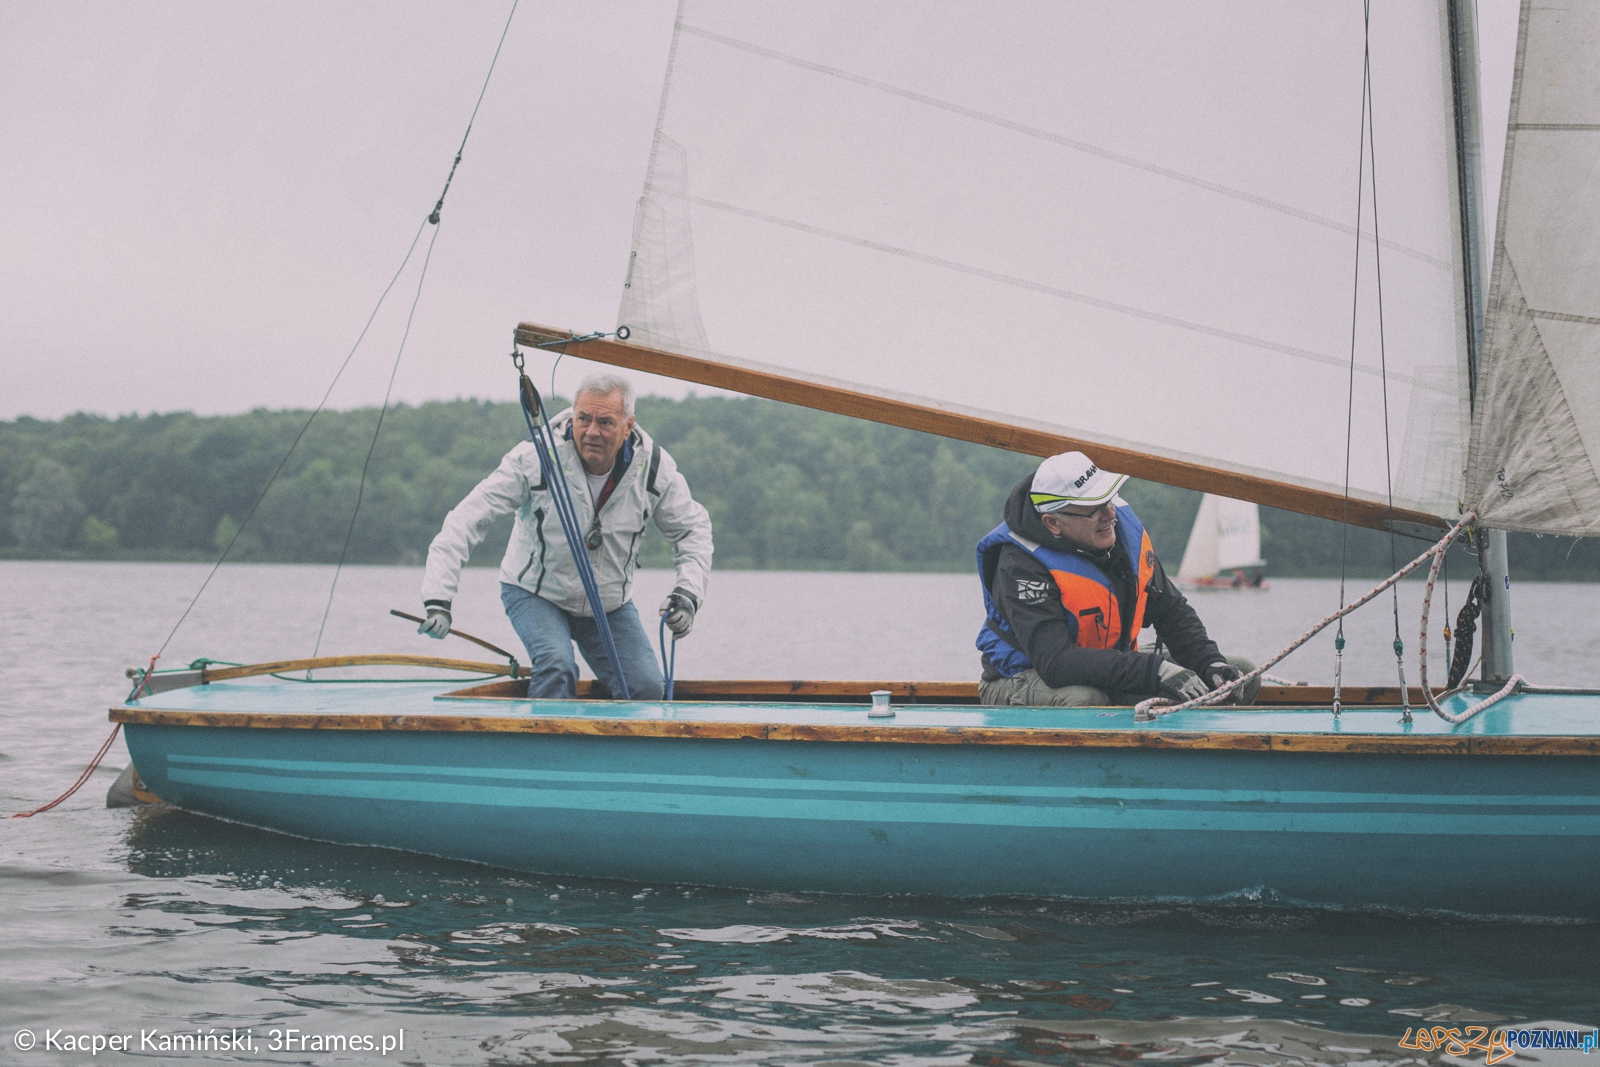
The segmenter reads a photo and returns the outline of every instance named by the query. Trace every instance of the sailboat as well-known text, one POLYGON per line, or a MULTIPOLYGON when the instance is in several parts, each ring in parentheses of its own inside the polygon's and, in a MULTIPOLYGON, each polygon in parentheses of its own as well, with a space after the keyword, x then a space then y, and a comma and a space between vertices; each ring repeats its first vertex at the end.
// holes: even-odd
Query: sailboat
POLYGON ((1267 562, 1261 558, 1259 508, 1255 503, 1220 497, 1209 493, 1203 495, 1177 575, 1178 582, 1191 588, 1218 589, 1261 589, 1267 562))
MULTIPOLYGON (((276 678, 306 662, 196 669, 139 678, 133 696, 114 709, 145 790, 188 809, 307 837, 423 852, 553 874, 813 891, 1199 899, 1250 891, 1293 902, 1600 918, 1600 691, 1536 687, 1513 671, 1505 531, 1600 534, 1600 306, 1600 196, 1600 8, 1524 0, 1491 284, 1485 286, 1475 14, 1470 0, 1363 5, 1011 4, 861 5, 835 0, 802 5, 684 0, 678 14, 615 336, 520 323, 514 339, 527 358, 566 355, 1042 456, 1081 448, 1109 469, 1248 502, 1434 539, 1470 526, 1486 580, 1483 677, 1456 688, 1263 687, 1257 708, 983 708, 973 683, 679 681, 674 702, 528 700, 515 666, 429 659, 432 668, 478 670, 498 680, 371 685, 276 678)), ((413 656, 369 656, 339 663, 419 663, 413 656)))

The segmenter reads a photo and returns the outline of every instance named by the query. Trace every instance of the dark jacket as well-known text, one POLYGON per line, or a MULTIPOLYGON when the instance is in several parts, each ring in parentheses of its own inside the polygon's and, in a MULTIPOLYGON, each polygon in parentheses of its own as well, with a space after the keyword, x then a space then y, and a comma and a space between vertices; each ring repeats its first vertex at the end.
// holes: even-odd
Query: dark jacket
MULTIPOLYGON (((1143 698, 1158 693, 1160 656, 1147 652, 1077 647, 1065 620, 1059 589, 1049 570, 1017 544, 1002 544, 990 593, 1019 645, 1046 684, 1054 688, 1070 685, 1093 686, 1114 695, 1143 698), (1040 599, 1035 591, 1042 581, 1050 595, 1040 599), (1019 589, 1030 590, 1025 601, 1019 589)), ((1154 627, 1170 658, 1196 671, 1224 658, 1191 605, 1167 577, 1158 559, 1148 586, 1144 623, 1154 627)), ((1137 580, 1125 552, 1115 546, 1103 554, 1084 550, 1048 532, 1029 499, 1032 475, 1016 485, 1005 503, 1004 520, 1023 538, 1082 556, 1101 569, 1113 583, 1123 619, 1131 619, 1137 580)), ((984 656, 984 681, 995 681, 1001 676, 984 656)), ((1121 644, 1126 650, 1136 634, 1121 644)))

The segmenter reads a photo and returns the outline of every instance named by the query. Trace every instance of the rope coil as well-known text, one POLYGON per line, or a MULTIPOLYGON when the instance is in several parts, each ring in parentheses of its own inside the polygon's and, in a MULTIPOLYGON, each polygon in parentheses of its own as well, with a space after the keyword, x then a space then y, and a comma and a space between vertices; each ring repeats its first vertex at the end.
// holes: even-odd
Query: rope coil
MULTIPOLYGON (((1424 696, 1430 708, 1443 720, 1453 725, 1463 723, 1517 691, 1525 684, 1524 676, 1514 673, 1500 690, 1481 701, 1455 714, 1444 711, 1432 694, 1427 683, 1427 661, 1426 657, 1427 627, 1432 594, 1445 552, 1457 531, 1453 529, 1439 546, 1430 570, 1425 589, 1421 615, 1421 628, 1419 654, 1421 661, 1420 668, 1420 678, 1424 696)), ((1458 690, 1453 690, 1445 695, 1452 695, 1458 690)))
MULTIPOLYGON (((1374 599, 1430 559, 1434 560, 1426 596, 1431 597, 1433 579, 1437 574, 1438 562, 1461 531, 1477 516, 1469 510, 1442 539, 1362 596, 1322 620, 1262 665, 1200 697, 1175 705, 1158 696, 1142 701, 1135 706, 1135 722, 1150 722, 1160 716, 1192 707, 1220 704, 1235 690, 1263 674, 1330 625, 1374 599)), ((1480 706, 1470 710, 1454 720, 1429 697, 1429 707, 1447 721, 1460 722, 1502 698, 1512 690, 1509 684, 1507 688, 1480 706)), ((1420 652, 1423 658, 1423 686, 1426 694, 1426 637, 1427 603, 1425 599, 1423 618, 1424 635, 1420 652)), ((1519 674, 1512 680, 1520 686, 1523 680, 1519 674)), ((1342 657, 1342 638, 1338 647, 1342 657)))

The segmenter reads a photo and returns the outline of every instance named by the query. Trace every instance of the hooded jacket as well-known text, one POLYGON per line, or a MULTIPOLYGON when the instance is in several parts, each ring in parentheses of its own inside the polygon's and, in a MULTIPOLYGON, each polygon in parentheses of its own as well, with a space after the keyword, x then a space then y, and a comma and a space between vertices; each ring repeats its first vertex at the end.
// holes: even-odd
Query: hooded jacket
MULTIPOLYGON (((1080 648, 1064 614, 1059 588, 1049 570, 1020 545, 1010 543, 1000 545, 990 590, 997 611, 1010 629, 1013 639, 1046 684, 1054 688, 1071 685, 1093 686, 1111 694, 1141 697, 1158 693, 1161 655, 1127 650, 1138 636, 1131 634, 1115 648, 1080 648), (1041 582, 1047 595, 1040 597, 1041 582)), ((1183 594, 1170 582, 1157 558, 1147 585, 1143 624, 1154 627, 1170 658, 1195 671, 1224 658, 1183 594)), ((1013 489, 1004 507, 1004 520, 1009 527, 1028 540, 1085 558, 1108 577, 1116 593, 1123 619, 1132 618, 1138 583, 1127 553, 1119 543, 1102 554, 1082 549, 1048 531, 1029 500, 1031 474, 1013 489)), ((986 655, 983 664, 985 682, 1003 677, 986 655)))
MULTIPOLYGON (((482 481, 447 515, 429 550, 422 591, 423 602, 449 608, 458 588, 460 570, 495 519, 514 512, 515 523, 500 570, 500 581, 524 588, 576 616, 593 616, 532 442, 526 440, 507 453, 495 471, 482 481)), ((604 610, 609 613, 628 601, 646 522, 652 520, 673 549, 677 589, 692 594, 698 606, 704 602, 713 552, 712 525, 706 509, 694 500, 672 457, 635 424, 613 467, 614 487, 599 511, 602 542, 590 555, 604 610)), ((570 436, 571 408, 550 419, 559 459, 571 491, 580 534, 589 531, 596 515, 581 460, 570 436)))

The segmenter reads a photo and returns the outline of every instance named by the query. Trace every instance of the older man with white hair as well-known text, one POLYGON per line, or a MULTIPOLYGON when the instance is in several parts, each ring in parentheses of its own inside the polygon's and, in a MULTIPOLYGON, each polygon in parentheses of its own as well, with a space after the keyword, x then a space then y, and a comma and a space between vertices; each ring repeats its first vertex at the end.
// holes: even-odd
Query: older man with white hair
MULTIPOLYGON (((621 377, 594 374, 580 382, 572 407, 550 420, 559 459, 575 492, 573 502, 631 698, 660 699, 664 681, 646 632, 629 597, 646 522, 651 520, 673 548, 677 584, 659 610, 675 637, 687 636, 704 598, 714 551, 708 511, 695 500, 671 456, 635 424, 633 388, 621 377)), ((495 518, 514 512, 515 524, 500 571, 502 603, 530 658, 529 697, 573 698, 577 676, 573 642, 600 681, 612 694, 620 691, 550 495, 550 486, 533 443, 525 441, 508 452, 496 469, 451 510, 430 546, 422 590, 426 618, 418 632, 441 639, 448 634, 460 570, 495 518)))

